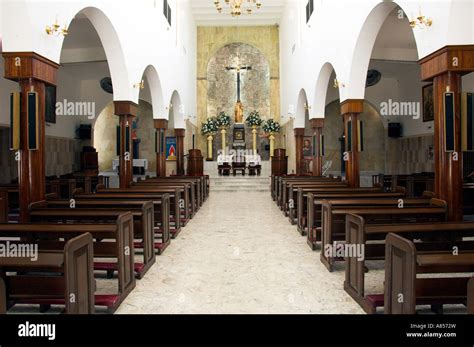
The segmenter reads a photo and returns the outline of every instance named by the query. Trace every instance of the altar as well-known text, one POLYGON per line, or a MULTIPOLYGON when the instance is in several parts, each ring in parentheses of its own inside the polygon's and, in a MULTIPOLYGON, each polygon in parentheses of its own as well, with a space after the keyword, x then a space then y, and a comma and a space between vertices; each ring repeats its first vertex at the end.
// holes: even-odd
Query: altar
MULTIPOLYGON (((145 175, 148 169, 149 163, 147 159, 134 159, 133 162, 133 172, 141 175, 145 175)), ((120 163, 119 159, 115 159, 112 163, 113 171, 118 171, 120 164, 120 163)))

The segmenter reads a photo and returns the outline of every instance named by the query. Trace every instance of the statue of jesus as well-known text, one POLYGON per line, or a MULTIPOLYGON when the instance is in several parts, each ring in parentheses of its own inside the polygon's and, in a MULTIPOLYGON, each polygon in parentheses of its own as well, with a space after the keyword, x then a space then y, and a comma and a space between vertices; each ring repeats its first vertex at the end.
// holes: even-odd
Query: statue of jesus
POLYGON ((237 101, 235 107, 234 115, 235 117, 235 123, 238 124, 242 124, 243 122, 243 118, 244 114, 243 113, 243 108, 244 110, 242 103, 239 101, 237 101))

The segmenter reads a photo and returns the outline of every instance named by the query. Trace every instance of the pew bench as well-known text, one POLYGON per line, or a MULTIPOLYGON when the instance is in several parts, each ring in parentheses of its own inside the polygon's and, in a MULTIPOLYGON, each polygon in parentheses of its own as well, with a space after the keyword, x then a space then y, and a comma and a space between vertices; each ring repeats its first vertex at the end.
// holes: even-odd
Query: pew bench
MULTIPOLYGON (((15 224, 0 224, 0 238, 24 238, 38 244, 41 250, 56 251, 64 248, 64 242, 60 239, 67 239, 89 232, 93 238, 93 259, 104 258, 117 260, 106 268, 100 263, 94 263, 92 268, 100 271, 113 269, 119 272, 116 279, 118 289, 117 293, 95 294, 95 306, 105 307, 111 314, 115 311, 136 285, 134 266, 133 229, 133 218, 131 212, 120 214, 115 224, 57 224, 53 223, 15 224)), ((22 303, 39 304, 48 304, 45 299, 41 302, 23 299, 22 303)))
POLYGON ((474 236, 474 223, 460 222, 427 223, 389 224, 366 224, 364 218, 358 215, 349 214, 346 218, 346 244, 353 246, 357 248, 363 247, 365 254, 363 261, 352 257, 346 258, 346 273, 344 285, 345 291, 368 313, 375 313, 377 307, 383 306, 383 294, 378 294, 366 295, 365 290, 365 260, 385 260, 385 245, 383 241, 389 233, 395 233, 411 240, 418 240, 417 247, 419 251, 428 252, 435 250, 439 251, 443 250, 445 251, 452 250, 453 246, 461 244, 464 250, 474 246, 472 242, 462 241, 463 237, 469 237, 474 236))
POLYGON ((385 245, 386 249, 385 275, 384 314, 416 314, 416 305, 434 305, 441 306, 445 304, 466 304, 468 295, 468 285, 474 271, 474 251, 461 252, 456 256, 452 252, 419 253, 414 242, 399 235, 391 233, 387 236, 385 245), (443 277, 418 277, 419 274, 430 274, 443 275, 443 277))
MULTIPOLYGON (((153 249, 154 234, 153 217, 153 205, 150 201, 138 208, 129 207, 122 209, 117 207, 111 208, 56 208, 48 207, 47 202, 43 201, 30 204, 30 221, 34 223, 49 223, 54 222, 64 224, 70 223, 83 224, 115 224, 118 218, 124 213, 128 213, 132 216, 133 222, 132 236, 133 240, 142 238, 145 245, 143 255, 143 262, 135 262, 133 268, 138 278, 141 279, 155 262, 156 258, 153 249)), ((111 278, 118 265, 113 263, 95 263, 95 270, 105 270, 111 278)), ((130 249, 130 253, 133 257, 136 252, 134 246, 130 249)))
POLYGON ((95 282, 93 274, 93 243, 91 234, 84 233, 67 241, 60 251, 39 251, 36 259, 12 257, 0 257, 0 314, 5 314, 8 309, 8 303, 17 304, 25 303, 44 304, 56 304, 65 306, 64 313, 69 314, 93 314, 95 310, 94 302, 95 282))
POLYGON ((346 216, 350 214, 359 215, 365 219, 365 223, 375 224, 402 223, 431 222, 442 222, 446 220, 447 209, 445 201, 436 199, 432 199, 429 206, 413 207, 415 206, 406 206, 403 208, 398 208, 398 200, 394 205, 395 207, 376 205, 378 204, 359 206, 333 206, 330 201, 324 200, 322 203, 322 232, 320 260, 331 273, 334 269, 335 261, 344 261, 337 257, 326 255, 325 250, 338 242, 344 242, 346 239, 346 216))
MULTIPOLYGON (((170 200, 167 194, 163 195, 160 200, 133 199, 128 197, 123 199, 118 198, 115 195, 111 197, 105 195, 89 194, 76 194, 74 201, 76 207, 91 208, 112 208, 124 211, 130 210, 130 208, 141 208, 147 211, 147 206, 143 205, 151 203, 153 206, 153 214, 152 218, 148 213, 144 213, 146 220, 142 222, 148 224, 154 230, 155 240, 151 237, 152 241, 145 240, 135 243, 135 247, 142 249, 150 255, 143 255, 147 260, 153 256, 153 247, 160 256, 171 243, 169 222, 170 220, 170 200)), ((67 208, 71 206, 71 201, 67 200, 47 200, 48 206, 58 208, 67 208)), ((148 234, 143 236, 148 239, 148 234)))

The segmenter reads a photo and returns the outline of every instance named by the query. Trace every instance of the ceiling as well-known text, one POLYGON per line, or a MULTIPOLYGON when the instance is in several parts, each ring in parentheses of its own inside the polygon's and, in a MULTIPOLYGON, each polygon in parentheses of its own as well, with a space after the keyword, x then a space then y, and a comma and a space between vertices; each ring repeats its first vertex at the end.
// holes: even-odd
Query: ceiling
POLYGON ((233 18, 229 13, 229 6, 225 4, 225 0, 220 0, 224 11, 220 14, 217 12, 214 4, 214 0, 192 0, 191 5, 194 16, 198 26, 229 26, 274 25, 279 23, 285 7, 286 0, 260 0, 262 4, 261 8, 257 10, 255 6, 253 6, 254 12, 250 15, 244 13, 238 18, 233 18))

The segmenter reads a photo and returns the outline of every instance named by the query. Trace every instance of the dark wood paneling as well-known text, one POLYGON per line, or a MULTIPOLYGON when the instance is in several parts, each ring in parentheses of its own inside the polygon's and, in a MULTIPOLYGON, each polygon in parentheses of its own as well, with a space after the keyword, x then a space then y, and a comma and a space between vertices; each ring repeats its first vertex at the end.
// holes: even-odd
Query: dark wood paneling
POLYGON ((424 81, 432 81, 435 77, 448 72, 455 72, 461 74, 465 74, 474 71, 474 45, 459 45, 457 46, 446 46, 438 50, 419 61, 421 68, 421 79, 424 81), (454 64, 455 58, 457 59, 457 65, 454 64))
POLYGON ((298 175, 303 173, 303 144, 305 132, 305 128, 295 128, 294 131, 295 136, 296 164, 296 174, 299 174, 298 175))
POLYGON ((30 78, 53 85, 57 85, 57 73, 59 65, 44 57, 33 52, 12 52, 10 53, 3 53, 5 70, 5 78, 16 81, 27 78, 30 78), (20 58, 20 66, 17 66, 17 59, 20 58))

